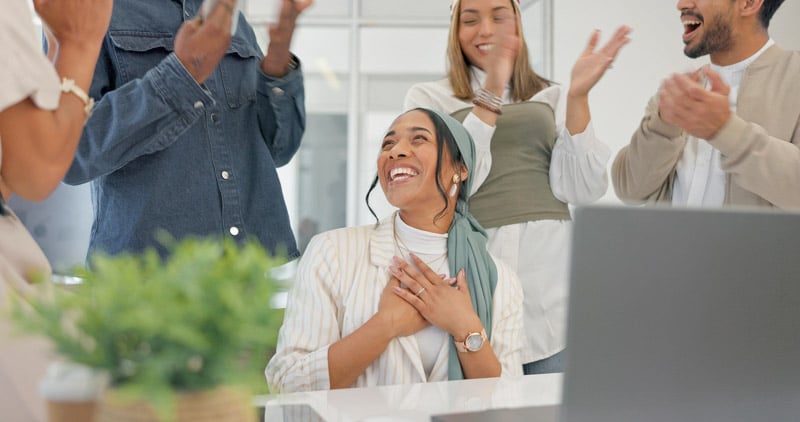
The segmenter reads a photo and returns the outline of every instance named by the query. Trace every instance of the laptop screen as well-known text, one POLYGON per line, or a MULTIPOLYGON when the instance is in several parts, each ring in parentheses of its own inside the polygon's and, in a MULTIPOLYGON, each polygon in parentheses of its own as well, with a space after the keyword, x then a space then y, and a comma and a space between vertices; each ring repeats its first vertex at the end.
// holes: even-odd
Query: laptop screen
POLYGON ((577 209, 574 217, 567 357, 561 420, 565 422, 686 421, 797 421, 800 416, 800 215, 764 211, 694 210, 665 208, 591 207, 577 209))

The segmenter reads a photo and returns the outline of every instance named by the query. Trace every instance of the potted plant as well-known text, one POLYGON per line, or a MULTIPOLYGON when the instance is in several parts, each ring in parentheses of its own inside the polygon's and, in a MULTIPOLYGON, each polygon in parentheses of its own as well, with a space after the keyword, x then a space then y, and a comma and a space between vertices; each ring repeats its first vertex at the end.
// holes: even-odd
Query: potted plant
POLYGON ((83 283, 71 292, 46 284, 42 286, 47 292, 26 300, 31 306, 16 306, 15 319, 30 332, 43 334, 51 339, 60 355, 70 361, 107 372, 112 386, 98 405, 97 421, 194 420, 250 420, 256 415, 248 394, 267 391, 262 372, 275 347, 284 312, 270 307, 271 298, 280 287, 269 271, 286 260, 270 257, 256 242, 238 246, 232 241, 186 239, 180 242, 169 242, 169 258, 162 260, 154 250, 139 255, 93 256, 90 269, 78 270, 83 283), (238 393, 248 387, 247 394, 238 393))

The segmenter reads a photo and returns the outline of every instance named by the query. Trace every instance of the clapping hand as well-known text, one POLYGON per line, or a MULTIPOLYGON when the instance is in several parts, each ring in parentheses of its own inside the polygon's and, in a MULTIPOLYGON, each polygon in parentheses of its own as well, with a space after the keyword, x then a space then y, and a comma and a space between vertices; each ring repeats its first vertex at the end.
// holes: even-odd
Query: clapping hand
POLYGON ((521 44, 520 38, 516 33, 516 27, 513 14, 503 21, 507 24, 501 25, 497 25, 497 30, 494 36, 493 48, 489 57, 487 69, 485 69, 487 76, 484 88, 498 96, 502 96, 506 85, 510 80, 512 76, 515 63, 521 44))
POLYGON ((231 38, 230 32, 233 13, 235 9, 235 0, 218 0, 204 20, 200 15, 184 23, 177 33, 174 46, 176 56, 196 81, 201 85, 211 75, 224 56, 230 44, 231 38))
POLYGON ((69 43, 79 48, 88 48, 99 49, 108 27, 110 21, 113 5, 113 0, 33 0, 35 10, 42 20, 50 35, 49 48, 53 52, 57 46, 69 43))
POLYGON ((573 97, 586 97, 592 89, 605 73, 617 56, 622 47, 630 41, 629 35, 632 29, 626 26, 621 26, 616 31, 612 38, 601 48, 597 49, 600 36, 600 31, 594 31, 591 36, 587 46, 574 65, 572 71, 570 89, 569 95, 573 97))
POLYGON ((400 282, 396 277, 392 277, 382 293, 379 301, 378 312, 386 314, 393 331, 393 337, 399 337, 412 335, 429 325, 429 324, 414 307, 394 293, 395 289, 400 288, 400 282))
POLYGON ((455 279, 444 279, 433 271, 420 259, 411 253, 412 265, 396 257, 395 264, 390 270, 395 277, 408 288, 404 289, 398 287, 394 289, 394 293, 410 304, 429 322, 456 337, 462 337, 467 333, 482 325, 480 320, 473 308, 464 270, 459 271, 455 279))
POLYGON ((261 64, 262 71, 268 75, 275 77, 283 77, 288 71, 288 64, 290 60, 290 46, 296 23, 298 16, 305 10, 313 4, 313 0, 282 0, 282 5, 278 22, 269 28, 269 35, 270 41, 267 53, 261 64))
POLYGON ((730 88, 721 78, 719 74, 707 67, 698 71, 687 74, 675 74, 663 81, 659 94, 659 115, 665 121, 681 128, 687 133, 700 139, 708 140, 713 138, 729 119, 732 113, 730 109, 729 98, 730 88), (704 84, 706 77, 711 87, 707 90, 704 84))

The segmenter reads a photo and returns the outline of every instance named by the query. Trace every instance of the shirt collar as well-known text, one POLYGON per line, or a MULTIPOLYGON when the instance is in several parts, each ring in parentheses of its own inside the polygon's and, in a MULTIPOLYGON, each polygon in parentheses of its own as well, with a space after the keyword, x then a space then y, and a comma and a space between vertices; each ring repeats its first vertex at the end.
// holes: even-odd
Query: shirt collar
POLYGON ((738 86, 740 83, 745 70, 763 54, 764 52, 775 44, 775 42, 771 37, 761 49, 751 56, 737 63, 725 66, 721 66, 711 63, 710 68, 720 74, 723 80, 729 85, 734 86, 738 86))

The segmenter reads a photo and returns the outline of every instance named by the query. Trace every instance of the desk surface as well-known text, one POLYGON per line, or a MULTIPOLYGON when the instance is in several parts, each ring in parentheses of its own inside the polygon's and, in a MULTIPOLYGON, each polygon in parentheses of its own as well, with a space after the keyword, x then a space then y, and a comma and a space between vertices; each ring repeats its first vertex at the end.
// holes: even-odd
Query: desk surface
POLYGON ((265 407, 265 420, 287 420, 281 410, 281 405, 308 404, 327 422, 345 422, 349 421, 396 422, 429 422, 432 415, 529 406, 542 406, 559 404, 561 399, 562 374, 548 374, 503 378, 496 378, 387 386, 260 396, 256 398, 256 405, 265 407))

